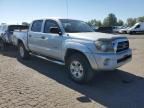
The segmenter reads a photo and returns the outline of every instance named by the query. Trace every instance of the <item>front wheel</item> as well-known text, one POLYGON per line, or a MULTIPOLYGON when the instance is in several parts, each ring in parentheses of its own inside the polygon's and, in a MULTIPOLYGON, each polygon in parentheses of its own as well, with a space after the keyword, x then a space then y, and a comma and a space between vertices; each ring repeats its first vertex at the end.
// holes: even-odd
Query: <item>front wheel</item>
POLYGON ((20 43, 18 47, 19 55, 20 58, 23 59, 27 59, 29 56, 29 52, 27 51, 22 43, 20 43))
POLYGON ((92 80, 94 76, 94 72, 91 67, 88 61, 84 55, 77 53, 78 54, 74 54, 68 58, 67 66, 71 79, 78 83, 86 83, 92 80))

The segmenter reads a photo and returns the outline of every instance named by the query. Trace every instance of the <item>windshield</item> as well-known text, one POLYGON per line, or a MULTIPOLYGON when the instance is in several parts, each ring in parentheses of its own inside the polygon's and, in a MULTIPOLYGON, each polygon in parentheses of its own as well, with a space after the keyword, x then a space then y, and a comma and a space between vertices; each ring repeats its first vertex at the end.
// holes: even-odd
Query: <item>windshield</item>
POLYGON ((64 19, 60 19, 61 22, 64 29, 66 33, 75 33, 88 32, 94 32, 94 31, 89 25, 82 21, 76 20, 64 19))

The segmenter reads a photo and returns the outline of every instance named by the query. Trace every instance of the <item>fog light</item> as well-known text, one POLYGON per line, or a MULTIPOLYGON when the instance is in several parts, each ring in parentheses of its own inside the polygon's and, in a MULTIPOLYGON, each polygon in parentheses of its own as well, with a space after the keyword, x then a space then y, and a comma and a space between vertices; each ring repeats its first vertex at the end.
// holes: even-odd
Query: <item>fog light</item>
POLYGON ((110 61, 110 59, 105 59, 104 62, 104 66, 105 66, 109 65, 110 61))

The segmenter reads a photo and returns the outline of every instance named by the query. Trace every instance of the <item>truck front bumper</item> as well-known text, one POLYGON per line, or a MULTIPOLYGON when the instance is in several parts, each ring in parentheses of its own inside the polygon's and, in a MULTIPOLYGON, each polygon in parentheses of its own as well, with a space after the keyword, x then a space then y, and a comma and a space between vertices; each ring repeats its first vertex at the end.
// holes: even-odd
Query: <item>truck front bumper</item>
POLYGON ((88 54, 88 58, 92 68, 95 70, 113 70, 131 61, 132 57, 132 51, 130 48, 129 50, 119 53, 108 54, 106 53, 92 54, 88 54))

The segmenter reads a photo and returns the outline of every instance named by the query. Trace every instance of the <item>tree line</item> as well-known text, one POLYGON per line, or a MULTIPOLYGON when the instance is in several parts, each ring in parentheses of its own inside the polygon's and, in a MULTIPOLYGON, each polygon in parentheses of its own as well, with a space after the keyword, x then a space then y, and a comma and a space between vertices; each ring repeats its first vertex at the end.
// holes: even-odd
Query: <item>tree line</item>
POLYGON ((87 22, 90 26, 99 27, 103 26, 104 27, 119 26, 127 26, 131 27, 132 26, 136 23, 139 22, 144 22, 144 16, 136 18, 128 18, 124 24, 124 21, 122 20, 117 18, 115 14, 111 13, 109 14, 108 15, 106 18, 104 18, 103 22, 99 20, 93 19, 87 22))

